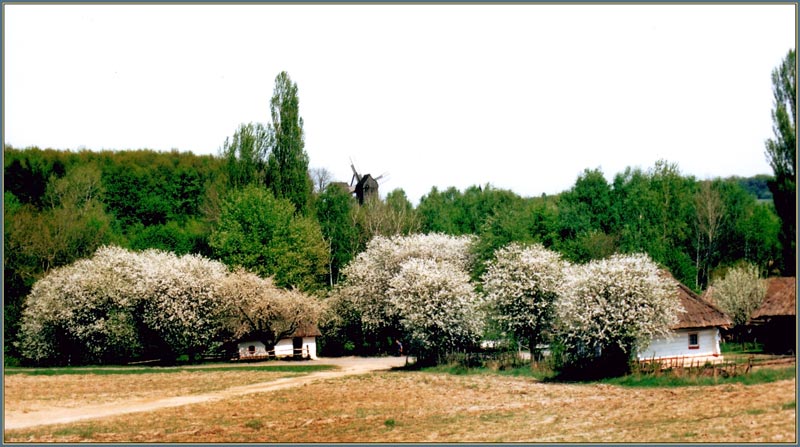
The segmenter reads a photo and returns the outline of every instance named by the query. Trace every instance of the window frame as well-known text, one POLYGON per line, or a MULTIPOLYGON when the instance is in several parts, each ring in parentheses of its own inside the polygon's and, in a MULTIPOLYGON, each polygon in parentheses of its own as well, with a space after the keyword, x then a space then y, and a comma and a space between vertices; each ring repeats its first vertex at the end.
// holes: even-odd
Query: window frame
POLYGON ((699 339, 699 333, 697 332, 692 332, 688 333, 688 349, 698 349, 700 348, 699 339), (692 337, 696 338, 695 339, 695 343, 693 345, 692 341, 692 337))

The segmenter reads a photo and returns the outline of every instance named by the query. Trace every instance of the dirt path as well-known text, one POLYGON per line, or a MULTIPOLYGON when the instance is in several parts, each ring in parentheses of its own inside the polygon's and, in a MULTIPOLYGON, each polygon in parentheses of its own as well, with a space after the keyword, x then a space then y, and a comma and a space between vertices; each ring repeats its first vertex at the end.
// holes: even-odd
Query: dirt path
POLYGON ((152 411, 160 409, 227 399, 249 394, 266 392, 299 386, 321 380, 368 373, 375 371, 388 370, 393 367, 402 366, 405 362, 405 357, 361 358, 352 357, 343 358, 320 358, 312 363, 317 364, 329 364, 339 366, 338 370, 318 372, 296 377, 284 378, 272 381, 228 388, 223 390, 200 394, 157 399, 140 399, 74 408, 56 408, 28 413, 14 412, 6 409, 4 417, 4 430, 28 428, 35 426, 68 423, 84 420, 102 418, 131 413, 152 411))

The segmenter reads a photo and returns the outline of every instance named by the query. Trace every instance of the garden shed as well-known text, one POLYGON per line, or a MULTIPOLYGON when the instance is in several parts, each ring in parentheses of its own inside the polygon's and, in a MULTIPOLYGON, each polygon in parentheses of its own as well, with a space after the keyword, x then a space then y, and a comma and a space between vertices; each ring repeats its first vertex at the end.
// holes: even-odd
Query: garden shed
POLYGON ((767 291, 763 302, 752 314, 748 325, 753 327, 757 341, 763 342, 765 351, 779 353, 785 353, 796 352, 796 277, 774 277, 768 279, 767 291))
POLYGON ((307 359, 317 359, 316 344, 316 337, 321 336, 319 329, 315 324, 305 324, 300 326, 288 337, 278 340, 273 349, 268 351, 264 343, 255 339, 244 339, 238 342, 238 360, 256 360, 277 357, 287 357, 307 359))
POLYGON ((708 362, 715 363, 723 361, 720 349, 720 329, 729 327, 732 323, 729 317, 713 305, 703 300, 688 287, 678 282, 676 289, 676 294, 686 312, 678 313, 678 322, 671 328, 672 332, 667 338, 654 339, 646 349, 639 353, 638 357, 640 361, 657 360, 663 362, 688 365, 708 362))

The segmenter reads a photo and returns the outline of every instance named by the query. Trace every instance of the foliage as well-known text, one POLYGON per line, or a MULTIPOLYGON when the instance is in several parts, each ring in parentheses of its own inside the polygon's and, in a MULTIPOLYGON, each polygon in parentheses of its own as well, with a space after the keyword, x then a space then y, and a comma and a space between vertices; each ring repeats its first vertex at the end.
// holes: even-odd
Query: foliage
POLYGON ((619 251, 623 253, 647 253, 655 261, 663 265, 684 284, 694 284, 696 277, 696 266, 692 258, 695 234, 691 225, 695 218, 694 201, 694 192, 695 182, 693 178, 682 176, 676 164, 660 159, 647 173, 637 169, 628 169, 614 177, 613 189, 616 218, 619 223, 619 251))
POLYGON ((769 182, 769 188, 772 192, 776 209, 782 221, 780 240, 783 247, 783 270, 787 276, 795 272, 796 260, 796 133, 796 51, 791 48, 780 65, 773 70, 772 75, 774 106, 772 113, 774 139, 766 140, 766 155, 775 175, 774 181, 769 182))
POLYGON ((454 235, 477 234, 486 219, 501 212, 512 208, 520 202, 520 197, 510 191, 498 189, 488 184, 484 186, 471 186, 462 193, 453 186, 441 192, 435 187, 426 195, 421 198, 417 211, 420 217, 422 231, 426 233, 441 233, 454 235))
POLYGON ((401 189, 390 192, 385 202, 376 196, 368 197, 359 207, 354 207, 351 215, 353 224, 357 229, 360 236, 359 247, 363 248, 369 240, 377 236, 390 237, 396 235, 406 235, 414 233, 419 229, 419 223, 410 203, 401 189))
POLYGON ((226 138, 219 155, 224 160, 229 186, 239 188, 249 185, 264 185, 267 155, 269 150, 267 129, 260 123, 249 123, 240 125, 231 139, 226 138))
POLYGON ((540 243, 547 247, 552 248, 556 242, 557 234, 555 230, 558 219, 558 212, 555 199, 548 197, 537 198, 514 201, 507 207, 497 208, 493 214, 487 218, 480 227, 477 240, 473 247, 473 252, 476 258, 472 274, 473 279, 479 279, 485 271, 486 263, 493 257, 496 250, 513 242, 517 242, 523 244, 540 243))
POLYGON ((540 243, 528 247, 513 243, 498 250, 482 277, 484 291, 491 310, 490 316, 497 320, 503 328, 520 339, 528 340, 530 351, 537 360, 540 359, 538 345, 546 341, 554 315, 554 304, 559 294, 559 290, 565 280, 564 274, 567 264, 558 253, 546 249, 540 243))
POLYGON ((345 321, 333 322, 331 326, 345 328, 354 325, 360 326, 366 338, 372 338, 386 350, 390 347, 389 338, 411 337, 423 354, 434 354, 453 345, 459 338, 471 333, 475 326, 473 315, 465 312, 474 310, 475 306, 463 304, 464 310, 453 310, 456 320, 449 320, 447 330, 450 334, 442 338, 441 345, 430 344, 436 341, 426 331, 444 327, 444 321, 424 321, 424 315, 441 319, 450 300, 478 300, 477 295, 468 293, 468 279, 461 274, 469 271, 472 259, 469 248, 473 238, 464 236, 458 237, 437 234, 425 235, 416 234, 408 236, 375 237, 367 244, 367 248, 348 264, 343 271, 345 278, 334 290, 329 298, 332 308, 350 309, 348 316, 356 321, 345 321), (418 279, 421 284, 413 284, 418 279))
POLYGON ((665 275, 648 256, 641 254, 628 255, 617 255, 605 260, 596 260, 583 265, 572 266, 567 274, 567 280, 562 290, 562 297, 556 304, 558 319, 558 339, 564 350, 562 369, 567 370, 574 368, 579 371, 615 375, 626 372, 629 360, 646 347, 653 338, 665 336, 677 319, 678 312, 683 310, 675 295, 675 283, 665 275))
POLYGON ((766 281, 760 278, 758 267, 751 264, 742 264, 729 270, 724 278, 713 282, 714 291, 713 296, 718 307, 731 317, 736 327, 746 323, 755 309, 759 306, 765 297, 767 288, 766 281))
POLYGON ((294 205, 287 199, 275 199, 269 191, 252 186, 239 190, 231 191, 221 205, 221 212, 218 225, 211 234, 210 243, 215 255, 229 266, 241 266, 262 276, 273 276, 277 285, 281 287, 291 286, 306 290, 314 290, 324 283, 328 262, 328 248, 324 241, 320 227, 316 220, 295 214, 294 205))
POLYGON ((701 289, 707 285, 710 272, 710 266, 718 262, 719 251, 717 247, 723 225, 728 216, 727 210, 719 186, 721 182, 699 182, 699 187, 695 194, 695 200, 696 218, 695 222, 696 234, 696 267, 697 275, 694 288, 701 289))
POLYGON ((16 355, 14 348, 23 299, 36 279, 52 268, 68 264, 74 260, 89 255, 99 246, 111 240, 111 218, 105 211, 101 202, 102 192, 99 169, 93 165, 80 165, 71 168, 63 177, 52 176, 46 186, 45 193, 41 198, 41 211, 31 204, 23 204, 10 192, 5 193, 4 235, 4 335, 10 348, 5 354, 16 355))
POLYGON ((332 286, 339 282, 341 269, 352 259, 361 248, 358 228, 353 222, 353 217, 356 212, 356 199, 345 189, 336 184, 327 186, 318 197, 316 203, 316 215, 321 227, 322 233, 330 248, 329 269, 329 285, 332 286))
POLYGON ((304 149, 303 121, 299 113, 299 102, 297 85, 293 82, 285 71, 278 74, 275 80, 274 92, 270 102, 270 107, 272 122, 267 126, 268 143, 270 151, 267 162, 266 174, 267 184, 275 197, 288 199, 295 207, 298 213, 303 214, 308 211, 313 187, 308 171, 309 161, 308 156, 304 149))

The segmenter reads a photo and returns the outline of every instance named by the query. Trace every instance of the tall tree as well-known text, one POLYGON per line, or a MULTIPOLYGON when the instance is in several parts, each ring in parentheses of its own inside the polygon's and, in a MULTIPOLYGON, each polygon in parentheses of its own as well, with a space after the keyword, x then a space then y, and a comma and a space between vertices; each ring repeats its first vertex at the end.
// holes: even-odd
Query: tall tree
POLYGON ((796 157, 796 71, 795 50, 791 49, 780 65, 772 71, 773 92, 775 104, 772 114, 774 138, 766 141, 766 155, 775 175, 775 179, 768 184, 773 194, 776 210, 782 221, 780 239, 783 246, 784 275, 793 275, 796 267, 796 173, 795 169, 796 157))
POLYGON ((708 282, 709 270, 716 254, 716 246, 726 214, 725 205, 723 198, 718 188, 710 181, 699 182, 699 187, 695 194, 696 224, 696 272, 695 288, 699 290, 705 287, 708 282))
POLYGON ((290 200, 300 214, 305 214, 308 210, 313 186, 308 171, 309 159, 304 147, 303 121, 299 113, 299 103, 297 84, 292 82, 288 74, 284 71, 276 77, 274 93, 270 103, 271 116, 272 120, 267 129, 270 149, 266 171, 267 183, 276 198, 285 198, 290 200))
POLYGON ((225 161, 225 166, 228 176, 228 182, 231 187, 239 188, 252 184, 262 184, 264 179, 268 149, 267 129, 261 124, 257 123, 241 124, 231 139, 226 139, 220 154, 225 161))
POLYGON ((355 256, 360 248, 359 240, 360 236, 351 216, 355 213, 355 208, 358 206, 356 200, 349 191, 336 184, 330 184, 321 193, 315 203, 316 214, 320 224, 322 232, 330 248, 330 255, 328 268, 329 282, 331 286, 338 283, 341 269, 355 256))
POLYGON ((216 257, 229 266, 240 266, 262 276, 273 276, 277 287, 295 287, 307 291, 316 289, 326 282, 329 251, 318 222, 313 218, 295 215, 294 206, 286 199, 275 199, 269 191, 250 185, 244 189, 231 192, 221 204, 219 222, 210 237, 210 245, 216 257))

